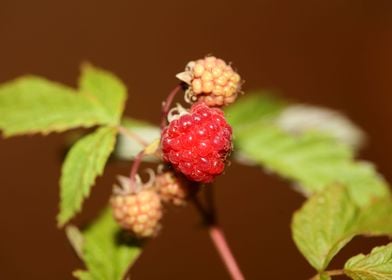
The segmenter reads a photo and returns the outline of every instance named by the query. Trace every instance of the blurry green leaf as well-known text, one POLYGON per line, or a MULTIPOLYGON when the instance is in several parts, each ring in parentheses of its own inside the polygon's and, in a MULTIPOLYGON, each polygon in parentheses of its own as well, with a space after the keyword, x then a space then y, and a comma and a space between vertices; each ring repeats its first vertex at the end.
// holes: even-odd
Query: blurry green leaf
POLYGON ((80 280, 95 280, 89 272, 80 270, 78 270, 73 272, 73 276, 80 280))
POLYGON ((322 273, 318 276, 319 278, 319 280, 330 280, 331 279, 331 275, 330 277, 327 273, 322 273))
POLYGON ((40 132, 45 134, 56 131, 62 131, 76 127, 87 127, 112 123, 110 117, 89 97, 61 84, 49 81, 40 77, 26 76, 6 83, 0 86, 0 130, 3 130, 4 135, 9 136, 28 133, 36 133, 40 132))
POLYGON ((113 120, 113 123, 119 123, 124 107, 127 94, 127 90, 124 84, 116 76, 109 72, 101 69, 96 68, 90 65, 84 65, 82 68, 82 74, 79 83, 79 88, 82 93, 91 97, 97 105, 103 108, 108 116, 113 120))
POLYGON ((349 191, 357 203, 361 205, 367 204, 372 198, 385 196, 389 193, 387 185, 383 178, 376 172, 371 164, 363 161, 354 161, 352 151, 346 146, 338 143, 334 140, 326 136, 310 133, 302 135, 297 137, 290 135, 271 125, 263 125, 261 124, 256 127, 249 127, 237 134, 235 128, 234 129, 236 148, 252 160, 259 163, 263 167, 299 184, 303 192, 309 194, 320 191, 326 186, 336 183, 342 184, 348 187, 349 191))
POLYGON ((299 135, 310 131, 322 133, 330 136, 335 139, 340 143, 342 143, 354 150, 357 150, 363 146, 365 136, 361 129, 343 114, 331 109, 317 106, 302 104, 295 104, 285 107, 274 122, 283 130, 295 135, 299 135))
MULTIPOLYGON (((125 118, 122 122, 123 127, 128 130, 128 135, 119 134, 117 143, 115 151, 115 156, 121 159, 126 160, 133 160, 136 155, 144 149, 143 143, 147 145, 151 143, 160 137, 160 129, 156 126, 152 125, 148 123, 129 118, 125 118)), ((145 156, 142 161, 157 161, 157 158, 152 156, 145 156)))
POLYGON ((248 125, 252 125, 261 121, 271 120, 276 117, 285 108, 286 104, 282 100, 270 93, 265 91, 259 91, 255 92, 251 92, 246 94, 246 96, 242 97, 234 104, 230 106, 225 110, 225 114, 228 121, 232 126, 240 129, 248 125))
POLYGON ((351 258, 346 262, 344 272, 354 280, 392 280, 392 243, 388 244, 389 245, 374 248, 369 255, 360 254, 351 258))
POLYGON ((103 127, 79 140, 71 149, 68 154, 63 165, 60 183, 61 191, 60 212, 58 216, 58 223, 62 225, 75 215, 81 208, 83 200, 88 196, 97 176, 102 174, 107 160, 115 145, 116 129, 108 127, 103 127))
POLYGON ((274 122, 272 116, 279 113, 279 103, 271 103, 270 99, 265 100, 262 96, 251 96, 240 101, 227 110, 227 115, 233 127, 235 147, 236 152, 240 153, 241 157, 253 162, 257 163, 268 170, 293 181, 300 186, 304 193, 309 194, 320 191, 326 186, 337 183, 345 185, 356 202, 361 205, 367 204, 372 198, 385 196, 389 193, 387 185, 383 179, 374 169, 370 163, 354 160, 354 152, 351 148, 328 135, 312 131, 304 132, 299 135, 294 135, 284 131, 274 122))
POLYGON ((357 220, 354 227, 353 231, 357 234, 373 236, 378 235, 387 235, 392 236, 392 201, 390 197, 388 197, 379 199, 374 201, 365 207, 362 207, 357 220))
POLYGON ((70 225, 65 228, 66 235, 74 250, 78 256, 82 259, 83 257, 83 237, 81 233, 78 228, 72 225, 70 225))
POLYGON ((374 201, 366 207, 359 207, 345 187, 336 185, 327 188, 312 197, 294 214, 292 224, 292 232, 294 241, 301 252, 315 269, 322 272, 328 265, 331 260, 341 248, 347 244, 354 236, 366 234, 371 235, 392 235, 392 202, 390 197, 374 201))
POLYGON ((88 280, 92 279, 97 280, 122 280, 125 273, 130 265, 135 262, 141 251, 139 244, 121 232, 120 229, 113 219, 109 208, 94 222, 94 224, 82 233, 84 238, 83 255, 83 259, 86 265, 88 271, 82 271, 78 270, 73 274, 82 280, 88 280))

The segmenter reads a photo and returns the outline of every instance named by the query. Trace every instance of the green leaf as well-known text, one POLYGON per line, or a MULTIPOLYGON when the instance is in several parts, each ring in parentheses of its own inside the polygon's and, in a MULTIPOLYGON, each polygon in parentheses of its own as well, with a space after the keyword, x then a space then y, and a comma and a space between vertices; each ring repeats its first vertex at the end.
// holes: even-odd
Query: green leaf
POLYGON ((322 273, 318 275, 318 279, 321 280, 330 280, 331 278, 331 276, 326 273, 322 273))
POLYGON ((253 92, 247 93, 247 96, 242 98, 233 105, 229 106, 225 111, 225 114, 228 121, 232 126, 240 128, 257 123, 261 121, 271 120, 278 116, 279 113, 285 108, 286 104, 280 99, 274 95, 266 91, 257 91, 253 92))
POLYGON ((380 235, 392 235, 392 201, 390 197, 388 197, 373 201, 373 202, 365 207, 362 207, 357 220, 355 223, 355 226, 353 230, 355 234, 367 235, 371 236, 380 235))
POLYGON ((353 222, 356 218, 358 214, 358 209, 356 205, 351 202, 349 195, 345 188, 338 186, 330 186, 327 190, 316 195, 309 199, 299 211, 294 214, 292 225, 293 238, 298 248, 316 270, 323 271, 327 266, 332 258, 344 245, 348 243, 353 236, 348 232, 351 232, 353 222))
POLYGON ((68 154, 63 165, 60 183, 61 191, 60 212, 58 216, 58 224, 62 225, 75 215, 81 208, 83 200, 88 196, 97 176, 102 175, 104 167, 108 158, 114 147, 116 136, 116 129, 109 127, 103 127, 79 140, 71 149, 68 154))
POLYGON ((127 94, 127 90, 124 84, 115 76, 111 73, 105 70, 99 69, 87 64, 82 67, 82 74, 79 83, 79 87, 80 91, 89 96, 101 107, 105 110, 106 114, 111 117, 114 123, 119 123, 124 107, 127 94))
POLYGON ((301 209, 294 214, 292 224, 292 230, 293 238, 298 248, 314 268, 318 271, 323 271, 335 255, 356 235, 392 235, 392 202, 390 197, 374 201, 365 207, 359 207, 346 188, 339 185, 335 185, 327 188, 312 197, 303 205, 301 209))
POLYGON ((112 218, 111 211, 107 208, 94 224, 82 233, 84 239, 83 246, 83 259, 87 267, 88 271, 82 271, 78 270, 73 274, 81 280, 88 280, 92 279, 97 280, 121 280, 126 272, 129 266, 135 262, 141 251, 140 245, 120 231, 120 229, 112 218))
POLYGON ((355 280, 392 280, 392 243, 388 244, 389 245, 374 248, 369 255, 360 254, 351 258, 346 262, 344 272, 350 277, 355 280))
POLYGON ((238 133, 234 130, 236 148, 252 160, 283 177, 291 180, 299 184, 303 192, 309 194, 320 191, 327 186, 335 183, 339 183, 348 187, 349 191, 355 200, 360 205, 366 205, 372 198, 385 196, 389 193, 387 185, 381 176, 377 174, 372 165, 362 161, 354 161, 352 151, 346 146, 338 143, 334 140, 326 136, 312 133, 308 133, 297 137, 290 135, 271 125, 263 125, 261 124, 256 127, 249 127, 245 130, 243 129, 238 133))
POLYGON ((294 104, 284 108, 274 122, 283 130, 295 135, 298 135, 309 131, 318 132, 330 136, 339 142, 347 145, 350 149, 357 150, 362 147, 365 139, 365 135, 360 128, 344 115, 334 110, 327 108, 317 106, 302 104, 294 104))
POLYGON ((83 257, 83 248, 84 244, 83 237, 81 233, 77 227, 72 225, 70 225, 65 228, 66 235, 74 250, 78 256, 82 259, 83 257))
POLYGON ((80 280, 94 280, 94 278, 92 278, 92 276, 89 272, 80 270, 76 270, 78 271, 74 271, 73 274, 74 277, 80 280))
MULTIPOLYGON (((127 130, 127 135, 119 134, 117 143, 115 151, 115 156, 123 160, 133 160, 136 155, 144 149, 145 145, 148 145, 160 137, 160 128, 145 122, 134 119, 129 118, 125 118, 122 122, 122 127, 127 130)), ((142 161, 156 162, 158 158, 151 156, 145 156, 142 161)))
POLYGON ((98 125, 110 124, 112 121, 91 98, 83 94, 79 94, 72 89, 59 83, 52 82, 42 78, 33 76, 26 76, 6 83, 0 86, 0 130, 2 130, 5 136, 10 136, 29 133, 36 133, 40 132, 45 134, 56 131, 58 132, 77 127, 88 127, 98 125))
POLYGON ((389 193, 387 184, 381 176, 376 172, 371 164, 363 161, 354 161, 354 150, 330 136, 319 132, 310 131, 295 135, 284 131, 273 121, 283 106, 257 95, 246 98, 233 106, 227 111, 228 118, 233 127, 236 152, 243 158, 260 165, 264 168, 292 181, 307 195, 320 191, 329 185, 337 183, 345 185, 356 202, 360 205, 366 205, 373 197, 383 197, 389 193))

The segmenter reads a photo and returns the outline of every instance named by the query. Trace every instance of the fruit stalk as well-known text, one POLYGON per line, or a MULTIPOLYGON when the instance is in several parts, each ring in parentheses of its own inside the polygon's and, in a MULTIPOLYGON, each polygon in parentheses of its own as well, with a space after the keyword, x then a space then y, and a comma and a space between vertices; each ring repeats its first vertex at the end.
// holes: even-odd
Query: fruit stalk
POLYGON ((182 86, 181 84, 178 84, 169 94, 167 98, 162 104, 162 110, 161 125, 161 129, 163 129, 167 124, 167 115, 175 97, 177 93, 181 90, 182 86))
POLYGON ((212 241, 216 248, 221 258, 224 263, 227 270, 231 276, 233 280, 243 280, 245 279, 235 259, 233 254, 230 249, 225 238, 224 234, 222 230, 219 226, 215 225, 210 225, 208 230, 212 241))
POLYGON ((130 186, 131 188, 131 192, 135 193, 136 191, 136 175, 138 171, 140 164, 144 155, 144 150, 143 150, 137 154, 134 160, 132 167, 131 166, 130 177, 131 184, 130 186))
POLYGON ((210 209, 207 211, 195 196, 192 201, 194 206, 202 217, 204 221, 208 228, 209 233, 211 240, 215 247, 225 266, 227 271, 230 275, 233 280, 243 280, 245 279, 233 254, 227 242, 222 230, 218 224, 216 219, 216 215, 212 211, 214 210, 210 209))

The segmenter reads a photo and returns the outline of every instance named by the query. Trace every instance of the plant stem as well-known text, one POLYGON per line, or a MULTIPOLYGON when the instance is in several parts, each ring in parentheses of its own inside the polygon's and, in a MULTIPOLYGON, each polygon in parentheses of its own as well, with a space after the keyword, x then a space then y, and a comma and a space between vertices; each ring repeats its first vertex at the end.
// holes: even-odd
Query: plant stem
POLYGON ((211 211, 206 211, 198 199, 193 197, 193 203, 196 208, 201 215, 208 228, 209 234, 213 243, 223 262, 228 272, 233 280, 243 280, 245 279, 226 240, 226 239, 222 230, 217 223, 215 215, 211 211))
POLYGON ((137 134, 126 128, 121 126, 118 126, 117 128, 118 132, 125 136, 126 137, 130 139, 134 140, 144 147, 148 146, 148 143, 137 134))
POLYGON ((129 190, 133 193, 137 191, 136 188, 136 175, 143 157, 144 155, 144 150, 140 152, 139 152, 135 158, 131 168, 130 175, 131 186, 130 187, 131 189, 129 190))
POLYGON ((223 232, 221 228, 217 225, 211 225, 209 228, 209 233, 212 240, 225 265, 233 280, 241 280, 245 279, 235 259, 233 254, 230 249, 228 245, 223 232))
POLYGON ((162 108, 161 125, 161 129, 162 129, 166 126, 167 122, 166 118, 170 108, 176 95, 182 87, 181 83, 180 85, 179 83, 169 94, 167 98, 162 104, 162 108))
MULTIPOLYGON (((331 270, 322 272, 330 276, 337 276, 342 275, 344 274, 344 270, 340 269, 336 269, 338 270, 331 270)), ((308 280, 319 280, 320 278, 320 274, 317 274, 315 275, 311 278, 308 280)))

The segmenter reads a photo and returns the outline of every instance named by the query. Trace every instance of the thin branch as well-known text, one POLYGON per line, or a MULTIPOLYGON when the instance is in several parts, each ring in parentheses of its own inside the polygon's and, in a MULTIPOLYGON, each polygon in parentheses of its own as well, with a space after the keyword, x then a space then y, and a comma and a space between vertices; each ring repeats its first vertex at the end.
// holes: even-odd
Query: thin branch
POLYGON ((203 220, 208 227, 209 234, 213 243, 225 266, 228 272, 233 280, 243 280, 245 279, 242 273, 226 240, 222 230, 218 225, 215 220, 215 216, 212 212, 205 209, 198 199, 195 196, 192 201, 195 207, 203 218, 203 220))
POLYGON ((117 129, 119 133, 120 133, 129 139, 133 140, 137 142, 144 147, 148 146, 148 143, 137 134, 130 130, 124 127, 120 126, 118 126, 117 129))
POLYGON ((214 189, 212 186, 212 184, 209 184, 205 186, 205 197, 208 209, 208 210, 210 213, 212 219, 215 223, 219 222, 217 220, 217 214, 214 196, 214 189))
POLYGON ((130 189, 131 187, 131 192, 136 192, 136 175, 137 173, 143 157, 144 155, 144 150, 137 154, 132 165, 130 173, 130 178, 131 184, 130 189))
POLYGON ((167 98, 162 104, 161 126, 161 130, 162 129, 167 125, 167 115, 175 97, 178 92, 182 89, 182 85, 180 84, 178 84, 169 94, 167 98))
MULTIPOLYGON (((344 270, 340 269, 336 269, 338 270, 331 270, 322 272, 330 276, 335 276, 344 275, 344 270)), ((308 280, 319 280, 320 278, 320 274, 317 274, 315 275, 308 280)))
POLYGON ((216 225, 214 226, 210 226, 209 228, 209 232, 211 239, 213 242, 221 258, 225 265, 233 280, 243 280, 245 279, 235 259, 233 254, 230 249, 228 245, 222 230, 221 229, 221 228, 216 225))

